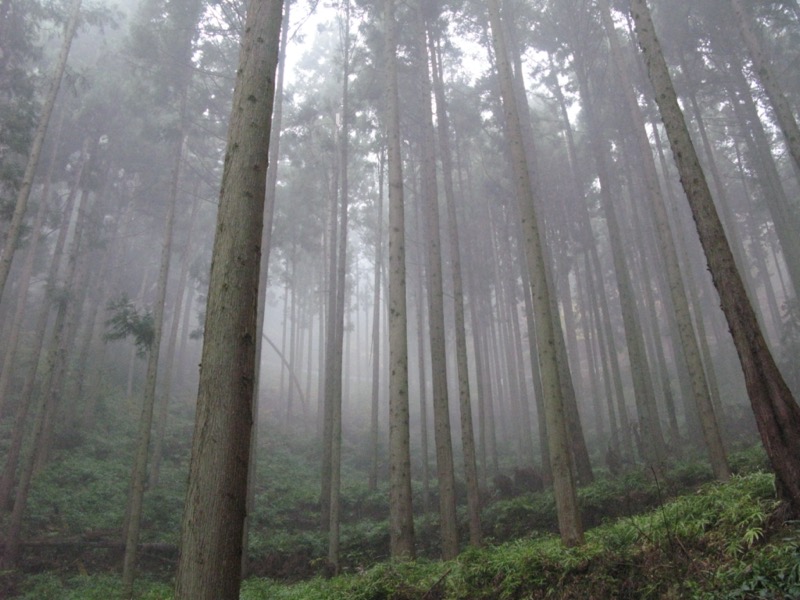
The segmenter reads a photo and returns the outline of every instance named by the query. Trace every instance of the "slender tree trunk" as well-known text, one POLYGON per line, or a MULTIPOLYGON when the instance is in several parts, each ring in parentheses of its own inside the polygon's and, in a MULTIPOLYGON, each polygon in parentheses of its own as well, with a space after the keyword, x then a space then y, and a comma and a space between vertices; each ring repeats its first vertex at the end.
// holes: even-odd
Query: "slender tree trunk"
POLYGON ((442 263, 436 170, 435 141, 432 120, 431 86, 428 67, 427 45, 425 39, 425 29, 421 3, 416 3, 415 32, 422 108, 421 173, 421 200, 424 218, 424 228, 427 250, 426 274, 433 400, 434 428, 439 496, 440 531, 443 557, 446 561, 458 555, 458 536, 456 516, 455 481, 447 381, 442 263))
POLYGON ((331 475, 328 562, 334 573, 339 572, 340 522, 341 456, 342 432, 342 399, 344 322, 347 260, 347 242, 349 187, 348 188, 349 128, 350 22, 350 1, 345 0, 344 28, 342 44, 343 58, 342 91, 342 106, 339 165, 340 169, 340 199, 338 239, 337 247, 338 253, 335 285, 336 293, 333 353, 326 356, 326 367, 334 383, 332 390, 326 389, 326 393, 330 393, 331 412, 333 429, 330 449, 331 475))
POLYGON ((708 385, 681 275, 668 217, 659 185, 653 154, 648 140, 643 116, 627 74, 621 62, 616 31, 613 26, 607 0, 601 0, 601 11, 607 34, 610 40, 617 74, 622 83, 637 142, 637 149, 644 168, 644 179, 654 212, 657 238, 666 266, 667 279, 681 346, 689 370, 693 399, 697 407, 712 468, 717 479, 724 481, 730 477, 730 470, 710 396, 708 385))
POLYGON ((181 552, 176 579, 175 600, 236 600, 239 595, 242 560, 243 526, 246 512, 248 469, 253 418, 258 296, 267 166, 283 4, 282 0, 251 0, 248 7, 229 129, 210 279, 194 438, 187 496, 181 534, 181 552))
POLYGON ((368 486, 370 491, 376 491, 378 479, 379 429, 380 383, 380 346, 381 342, 380 329, 381 297, 381 275, 383 259, 383 207, 385 154, 382 148, 379 159, 378 188, 375 253, 373 284, 372 333, 372 382, 371 397, 370 438, 371 456, 368 486))
MULTIPOLYGON (((655 467, 663 463, 665 456, 665 448, 661 431, 655 412, 655 400, 650 370, 646 357, 641 326, 636 307, 615 205, 613 200, 615 196, 611 188, 611 177, 606 158, 608 152, 599 126, 589 88, 587 77, 582 64, 575 68, 582 103, 585 108, 591 146, 600 185, 601 202, 607 225, 612 258, 616 275, 619 300, 622 312, 623 324, 639 421, 641 439, 648 440, 643 449, 649 454, 644 458, 648 464, 655 467)), ((627 429, 627 418, 624 414, 624 406, 620 406, 623 412, 622 427, 627 429)))
POLYGON ((182 314, 184 294, 186 290, 190 260, 192 254, 193 236, 197 214, 198 202, 193 201, 189 222, 187 237, 182 258, 175 299, 173 305, 173 311, 162 378, 162 393, 158 408, 158 416, 156 424, 156 433, 149 479, 149 488, 154 488, 158 486, 162 459, 164 441, 172 392, 173 371, 179 326, 182 314))
MULTIPOLYGON (((11 331, 5 343, 2 371, 0 375, 0 419, 2 419, 7 400, 7 395, 9 384, 12 378, 12 368, 17 357, 18 345, 27 303, 27 299, 35 261, 40 242, 45 214, 50 200, 50 194, 53 171, 56 163, 64 117, 67 111, 61 111, 49 164, 37 212, 34 221, 25 259, 18 283, 18 291, 16 305, 11 325, 11 331)), ((0 502, 0 512, 4 504, 0 502)), ((33 356, 38 358, 38 353, 33 356)))
POLYGON ((389 522, 391 555, 394 560, 408 560, 414 558, 414 531, 411 494, 407 328, 404 207, 399 109, 397 44, 394 0, 384 0, 385 51, 387 80, 387 114, 389 209, 389 336, 390 349, 389 366, 390 413, 389 418, 390 471, 389 522))
MULTIPOLYGON (((36 319, 31 345, 33 358, 25 376, 16 411, 13 432, 0 482, 0 510, 4 510, 9 504, 21 451, 29 412, 33 406, 34 398, 33 390, 47 329, 48 318, 51 312, 53 299, 49 291, 45 296, 36 319)), ((75 178, 62 210, 62 220, 54 247, 47 278, 47 288, 52 291, 56 286, 70 223, 73 217, 80 184, 88 155, 84 146, 75 170, 75 178)), ((50 383, 46 381, 42 389, 47 389, 50 383)), ((10 556, 8 546, 5 555, 10 556)), ((23 506, 19 516, 25 511, 23 506)), ((44 407, 40 407, 40 412, 44 411, 44 407)), ((10 534, 6 540, 12 539, 10 534)), ((31 461, 31 472, 33 467, 31 461)))
POLYGON ((744 41, 753 62, 754 70, 766 92, 772 106, 797 171, 800 171, 800 129, 789 102, 774 74, 756 33, 752 19, 747 15, 744 5, 741 0, 730 0, 731 5, 744 41))
POLYGON ((649 75, 686 194, 688 198, 714 281, 740 358, 751 403, 763 442, 776 474, 776 483, 780 497, 788 501, 795 515, 800 511, 800 409, 778 369, 761 332, 718 216, 702 169, 683 117, 653 25, 649 8, 645 0, 631 0, 631 10, 638 40, 644 54, 649 75))
MULTIPOLYGON (((41 389, 42 402, 32 430, 29 452, 20 471, 20 478, 8 527, 4 552, 1 564, 4 568, 12 568, 18 559, 22 521, 27 505, 28 497, 42 443, 45 436, 47 421, 59 399, 60 384, 66 365, 65 329, 67 324, 68 286, 75 272, 77 248, 80 243, 80 235, 82 210, 79 202, 73 207, 77 211, 74 237, 71 243, 72 247, 62 280, 60 276, 62 252, 71 220, 72 210, 66 212, 70 217, 63 220, 48 279, 48 296, 42 309, 43 318, 40 323, 46 322, 46 314, 49 310, 49 302, 53 302, 57 308, 47 360, 47 374, 41 389)), ((75 186, 70 195, 73 201, 82 178, 83 166, 88 158, 88 137, 83 146, 75 186)), ((3 495, 7 494, 13 480, 12 449, 3 476, 3 495)), ((33 365, 29 373, 32 385, 35 369, 33 365)), ((31 403, 24 396, 21 401, 27 408, 31 403)), ((23 422, 18 422, 20 429, 24 429, 23 422)), ((15 463, 20 449, 16 449, 15 463)), ((44 326, 40 330, 44 336, 44 326)), ((1 498, 6 503, 8 498, 1 498)), ((67 205, 71 208, 69 199, 67 205)))
POLYGON ((169 195, 169 202, 167 207, 153 315, 153 342, 148 354, 147 373, 141 414, 137 436, 137 444, 131 478, 127 525, 125 533, 125 553, 123 558, 122 591, 124 598, 132 598, 144 495, 147 477, 147 467, 155 401, 156 388, 169 270, 171 258, 178 190, 182 167, 185 141, 185 131, 186 91, 183 92, 180 112, 183 123, 180 138, 175 150, 175 163, 172 170, 169 195))
POLYGON ((449 125, 441 66, 432 32, 429 27, 428 43, 434 92, 436 101, 439 145, 448 218, 448 232, 453 285, 456 351, 462 447, 467 491, 467 505, 469 520, 470 541, 472 545, 479 546, 482 542, 480 515, 480 501, 473 425, 464 310, 464 289, 462 277, 461 258, 453 176, 453 164, 449 136, 449 125))
POLYGON ((500 76, 508 139, 513 159, 514 178, 524 234, 524 244, 533 291, 533 302, 536 315, 536 328, 541 368, 550 455, 559 525, 562 540, 568 547, 583 543, 583 531, 577 501, 574 466, 569 446, 565 411, 559 366, 556 361, 554 319, 552 312, 551 291, 533 199, 533 190, 521 135, 521 122, 512 81, 512 75, 497 0, 489 0, 488 5, 492 35, 500 76))
POLYGON ((2 296, 11 266, 12 260, 18 244, 34 178, 52 113, 66 66, 70 50, 79 22, 80 11, 82 0, 73 0, 68 21, 66 25, 61 48, 54 71, 51 77, 43 108, 35 131, 29 156, 17 196, 13 215, 0 257, 0 298, 2 296))

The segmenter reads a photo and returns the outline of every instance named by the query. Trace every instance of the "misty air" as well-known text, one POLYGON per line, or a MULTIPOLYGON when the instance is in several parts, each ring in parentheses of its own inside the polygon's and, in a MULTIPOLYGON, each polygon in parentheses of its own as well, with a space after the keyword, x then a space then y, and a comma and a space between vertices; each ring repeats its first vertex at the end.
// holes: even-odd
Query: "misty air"
POLYGON ((800 3, 789 0, 0 0, 0 598, 27 600, 392 600, 800 598, 800 78, 800 3))

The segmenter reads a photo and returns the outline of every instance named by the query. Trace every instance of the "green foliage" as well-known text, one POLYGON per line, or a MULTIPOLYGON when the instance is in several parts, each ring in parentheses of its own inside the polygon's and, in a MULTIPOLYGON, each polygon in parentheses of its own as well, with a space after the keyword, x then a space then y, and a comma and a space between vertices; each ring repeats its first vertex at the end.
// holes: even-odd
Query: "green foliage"
POLYGON ((143 356, 152 348, 154 337, 154 318, 151 311, 139 311, 125 294, 107 303, 107 310, 111 313, 111 317, 105 321, 107 329, 103 336, 104 341, 110 341, 124 339, 129 336, 133 337, 138 356, 143 356))
POLYGON ((418 561, 406 564, 384 563, 370 569, 324 581, 317 579, 288 587, 263 580, 246 581, 242 599, 415 599, 429 598, 454 599, 568 598, 607 597, 667 598, 797 598, 800 586, 800 534, 795 523, 784 529, 782 538, 768 540, 768 521, 777 506, 771 474, 757 473, 735 477, 727 484, 709 483, 699 491, 664 504, 647 514, 622 519, 588 531, 584 546, 565 549, 556 536, 519 540, 484 549, 467 549, 455 560, 447 562, 418 561))
POLYGON ((55 462, 42 472, 36 479, 30 493, 26 525, 30 533, 42 535, 47 533, 76 534, 91 530, 106 530, 120 527, 127 498, 129 475, 129 467, 124 460, 113 460, 101 459, 81 453, 73 453, 69 458, 55 462))
POLYGON ((730 453, 729 458, 729 463, 733 472, 739 474, 747 474, 762 471, 768 471, 770 468, 769 461, 763 446, 760 442, 745 449, 730 453))
MULTIPOLYGON (((22 595, 17 597, 21 600, 107 600, 111 598, 119 598, 122 594, 122 587, 120 578, 112 575, 80 575, 63 579, 52 573, 45 573, 29 577, 22 595)), ((164 583, 153 582, 144 578, 138 578, 134 588, 134 599, 139 600, 168 600, 172 598, 172 588, 164 583)))

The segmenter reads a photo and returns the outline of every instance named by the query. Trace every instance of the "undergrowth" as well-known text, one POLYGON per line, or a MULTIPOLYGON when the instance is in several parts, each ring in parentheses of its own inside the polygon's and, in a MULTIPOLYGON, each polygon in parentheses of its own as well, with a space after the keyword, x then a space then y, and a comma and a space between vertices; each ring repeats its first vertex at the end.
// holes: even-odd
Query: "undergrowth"
POLYGON ((587 531, 585 545, 565 549, 554 535, 524 539, 482 549, 469 549, 451 562, 418 561, 406 564, 388 563, 328 580, 316 579, 293 585, 284 585, 260 578, 246 581, 242 591, 243 600, 376 600, 564 598, 685 598, 712 599, 777 598, 786 599, 800 597, 800 534, 796 523, 770 531, 770 519, 778 505, 773 488, 773 477, 765 472, 735 477, 727 484, 707 484, 699 491, 666 503, 647 514, 623 518, 587 531))

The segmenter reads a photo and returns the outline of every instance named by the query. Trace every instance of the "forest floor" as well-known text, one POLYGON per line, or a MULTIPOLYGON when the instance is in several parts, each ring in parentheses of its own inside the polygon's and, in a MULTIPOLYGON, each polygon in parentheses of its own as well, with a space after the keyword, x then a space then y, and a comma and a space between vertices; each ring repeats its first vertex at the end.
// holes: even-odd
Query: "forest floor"
MULTIPOLYGON (((273 438, 260 464, 259 487, 250 548, 253 575, 243 583, 243 600, 287 599, 408 600, 550 598, 699 598, 703 599, 800 598, 800 525, 787 520, 775 496, 772 476, 764 470, 764 452, 757 446, 730 456, 737 475, 727 484, 712 483, 709 468, 703 461, 678 462, 658 481, 640 469, 615 478, 601 473, 596 482, 579 490, 582 515, 587 528, 586 545, 566 550, 557 539, 553 497, 550 492, 524 493, 501 499, 496 492, 488 498, 482 514, 486 543, 483 548, 466 548, 454 561, 438 561, 438 533, 435 516, 418 514, 415 519, 419 560, 405 564, 388 562, 386 489, 369 492, 358 463, 346 467, 343 493, 342 576, 324 577, 325 539, 320 530, 313 452, 273 438)), ((89 452, 73 453, 41 474, 33 494, 22 561, 17 570, 0 572, 0 597, 30 600, 107 600, 119 595, 122 550, 119 530, 126 492, 125 459, 109 461, 103 441, 95 440, 89 452)), ((174 457, 162 465, 164 484, 148 493, 136 598, 151 600, 171 599, 171 577, 175 569, 185 455, 183 449, 173 448, 174 457)), ((415 485, 415 506, 421 506, 421 489, 415 485)))

